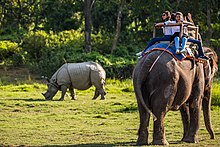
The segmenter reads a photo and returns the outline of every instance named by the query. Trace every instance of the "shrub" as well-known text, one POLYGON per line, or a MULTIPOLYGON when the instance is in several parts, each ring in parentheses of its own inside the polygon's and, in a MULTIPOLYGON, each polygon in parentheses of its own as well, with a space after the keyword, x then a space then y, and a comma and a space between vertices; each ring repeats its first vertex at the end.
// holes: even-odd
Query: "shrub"
POLYGON ((26 52, 27 52, 27 56, 26 57, 28 61, 28 65, 32 68, 31 69, 39 74, 48 75, 48 76, 52 74, 58 67, 71 57, 74 53, 78 51, 82 44, 82 34, 76 31, 72 30, 68 31, 64 31, 57 34, 53 33, 52 31, 48 33, 44 31, 30 32, 24 36, 23 47, 26 52))
POLYGON ((220 86, 220 81, 217 79, 215 79, 213 83, 212 94, 212 105, 219 106, 220 106, 220 92, 219 94, 220 86))
POLYGON ((71 30, 67 31, 64 31, 56 34, 53 32, 46 33, 45 31, 30 32, 24 35, 22 47, 26 53, 26 58, 28 62, 29 67, 36 73, 42 75, 51 76, 60 66, 66 62, 71 63, 76 63, 80 62, 93 61, 101 64, 106 71, 107 77, 112 78, 118 78, 122 79, 131 77, 134 65, 134 62, 136 57, 132 57, 129 55, 137 49, 131 46, 127 47, 119 44, 117 48, 114 50, 113 54, 107 54, 110 50, 106 49, 109 45, 109 38, 104 38, 99 34, 92 36, 93 40, 93 45, 94 47, 92 53, 85 53, 83 50, 84 40, 83 33, 78 31, 71 30))
POLYGON ((23 64, 24 60, 24 59, 21 48, 19 47, 18 43, 6 40, 2 41, 0 41, 0 62, 3 64, 10 65, 10 64, 18 66, 22 64, 23 64))

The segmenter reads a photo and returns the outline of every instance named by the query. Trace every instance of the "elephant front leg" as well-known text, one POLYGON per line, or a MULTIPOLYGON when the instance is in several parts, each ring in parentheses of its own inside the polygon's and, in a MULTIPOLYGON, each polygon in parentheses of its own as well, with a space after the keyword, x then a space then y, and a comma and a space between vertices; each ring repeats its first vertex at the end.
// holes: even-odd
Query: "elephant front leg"
POLYGON ((198 139, 197 134, 199 129, 199 125, 200 115, 202 103, 202 97, 204 90, 204 84, 198 79, 194 81, 196 82, 195 86, 193 86, 193 90, 190 97, 189 98, 189 109, 190 119, 189 128, 187 132, 185 137, 182 140, 182 141, 190 143, 198 143, 198 139))
POLYGON ((147 111, 143 108, 142 104, 138 103, 139 112, 140 118, 140 126, 138 132, 137 146, 138 145, 147 145, 148 143, 148 133, 149 135, 148 130, 149 126, 150 114, 146 112, 147 111))
POLYGON ((197 135, 199 128, 199 120, 201 108, 200 109, 200 105, 199 103, 201 102, 195 102, 195 101, 189 105, 190 119, 189 129, 188 130, 186 134, 182 140, 182 141, 190 143, 198 143, 198 139, 197 135))
POLYGON ((71 87, 69 89, 72 99, 72 100, 76 100, 75 89, 71 87))
POLYGON ((190 116, 190 123, 189 128, 187 132, 185 137, 182 140, 182 141, 190 143, 196 143, 200 142, 198 140, 197 133, 199 129, 199 123, 200 109, 197 104, 197 107, 195 104, 191 104, 190 108, 189 106, 190 116))
POLYGON ((188 103, 186 104, 187 103, 183 104, 180 108, 180 109, 182 120, 184 131, 183 129, 184 133, 183 136, 182 141, 184 137, 185 138, 187 133, 189 129, 190 120, 189 109, 188 103))
POLYGON ((165 111, 160 112, 158 113, 159 114, 152 112, 156 115, 157 119, 158 120, 154 121, 154 125, 153 138, 153 144, 158 145, 169 145, 169 144, 166 139, 165 135, 164 124, 165 111))
POLYGON ((59 99, 60 101, 64 100, 64 96, 65 96, 67 90, 67 86, 63 85, 61 87, 61 98, 59 99))

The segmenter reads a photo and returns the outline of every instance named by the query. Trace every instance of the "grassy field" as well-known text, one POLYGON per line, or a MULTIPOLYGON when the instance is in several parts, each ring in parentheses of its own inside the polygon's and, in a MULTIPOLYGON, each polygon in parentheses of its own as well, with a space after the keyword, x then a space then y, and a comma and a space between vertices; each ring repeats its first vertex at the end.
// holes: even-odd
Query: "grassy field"
MULTIPOLYGON (((117 80, 108 80, 106 86, 107 91, 106 100, 92 100, 94 89, 94 87, 84 91, 77 91, 77 100, 74 101, 70 100, 71 98, 66 96, 64 101, 58 101, 60 93, 57 94, 53 101, 45 101, 41 93, 46 91, 46 85, 37 83, 31 84, 5 85, 0 86, 0 146, 15 146, 19 145, 28 146, 107 146, 135 146, 139 124, 139 114, 138 114, 136 101, 131 80, 128 80, 121 82, 117 80)), ((190 144, 180 142, 183 133, 181 119, 179 111, 171 112, 167 113, 165 125, 167 139, 171 146, 220 146, 220 123, 219 118, 220 110, 219 106, 212 106, 212 122, 216 137, 215 140, 210 140, 207 132, 205 128, 202 116, 201 117, 199 135, 200 144, 190 144)), ((214 85, 213 94, 217 102, 219 95, 219 83, 217 80, 214 85)), ((150 128, 150 133, 149 142, 152 142, 152 119, 151 117, 150 128)))

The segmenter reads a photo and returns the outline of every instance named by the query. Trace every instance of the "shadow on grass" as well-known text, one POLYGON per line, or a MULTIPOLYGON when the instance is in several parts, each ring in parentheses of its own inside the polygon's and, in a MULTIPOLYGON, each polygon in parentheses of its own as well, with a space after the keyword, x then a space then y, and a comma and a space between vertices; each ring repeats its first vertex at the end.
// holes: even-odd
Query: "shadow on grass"
POLYGON ((121 146, 136 146, 136 143, 134 142, 118 142, 120 143, 111 144, 97 143, 80 144, 70 145, 48 145, 42 147, 106 147, 121 146))
POLYGON ((9 100, 22 101, 30 102, 41 101, 48 101, 42 98, 40 99, 41 98, 36 99, 35 97, 35 99, 31 98, 27 99, 19 98, 15 98, 13 99, 9 99, 9 100))
MULTIPOLYGON (((122 146, 137 146, 136 143, 137 142, 120 142, 118 143, 112 144, 96 143, 81 144, 67 145, 48 145, 42 147, 107 147, 122 146)), ((169 144, 172 145, 182 144, 184 142, 180 141, 170 141, 169 144)), ((157 146, 155 145, 154 145, 151 143, 146 146, 157 146)))
POLYGON ((183 144, 183 142, 181 141, 169 141, 170 146, 171 145, 178 144, 183 144))

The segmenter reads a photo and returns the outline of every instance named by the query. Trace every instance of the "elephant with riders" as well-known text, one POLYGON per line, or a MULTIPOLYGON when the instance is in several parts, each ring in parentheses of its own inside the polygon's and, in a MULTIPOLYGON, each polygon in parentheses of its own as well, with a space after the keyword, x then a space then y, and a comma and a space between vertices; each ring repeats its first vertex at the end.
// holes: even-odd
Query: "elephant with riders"
MULTIPOLYGON (((164 120, 167 113, 171 110, 180 110, 183 124, 183 134, 182 141, 190 143, 198 143, 198 134, 201 110, 203 110, 204 119, 205 125, 211 139, 214 139, 214 133, 211 122, 211 103, 212 83, 214 75, 217 70, 217 64, 218 58, 215 51, 207 47, 203 47, 204 58, 198 58, 200 53, 191 46, 187 46, 186 52, 176 53, 176 44, 160 42, 147 48, 142 53, 136 66, 133 72, 133 84, 139 112, 140 122, 138 133, 137 145, 144 145, 149 144, 148 140, 149 132, 149 124, 150 116, 153 115, 153 144, 158 145, 169 145, 165 135, 164 120)), ((185 26, 181 25, 177 24, 180 28, 185 26)), ((198 48, 198 46, 192 44, 198 48)))

